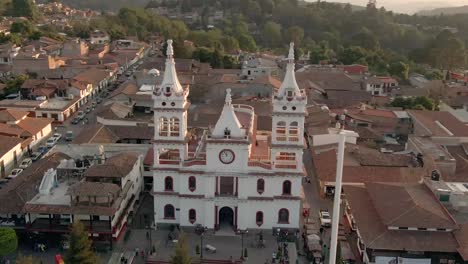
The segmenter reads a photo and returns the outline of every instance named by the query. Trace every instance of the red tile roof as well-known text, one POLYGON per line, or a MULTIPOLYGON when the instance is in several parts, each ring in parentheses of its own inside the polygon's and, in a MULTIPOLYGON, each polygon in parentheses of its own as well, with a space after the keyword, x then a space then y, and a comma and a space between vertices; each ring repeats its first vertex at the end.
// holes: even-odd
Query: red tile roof
MULTIPOLYGON (((378 188, 382 187, 383 183, 363 186, 344 186, 344 192, 349 203, 351 211, 363 242, 367 248, 381 250, 408 251, 418 251, 441 252, 453 253, 457 252, 458 244, 452 232, 447 232, 408 230, 389 230, 382 221, 379 212, 376 208, 376 205, 383 202, 374 200, 376 198, 371 196, 367 190, 377 188, 374 192, 379 192, 378 188)), ((437 211, 434 223, 432 217, 426 220, 425 217, 433 214, 431 212, 417 211, 414 213, 399 216, 410 224, 417 224, 431 226, 435 229, 440 224, 437 211)), ((395 192, 385 191, 378 199, 383 199, 387 201, 391 201, 399 195, 400 191, 395 192)), ((435 198, 428 201, 420 201, 420 197, 410 197, 416 204, 423 203, 431 203, 431 206, 441 206, 435 198)), ((423 189, 428 187, 421 185, 415 185, 410 188, 418 188, 425 192, 423 189)), ((447 226, 454 225, 447 221, 441 221, 447 226)), ((395 203, 392 207, 398 210, 399 203, 395 203)), ((401 185, 400 188, 406 188, 401 185)))

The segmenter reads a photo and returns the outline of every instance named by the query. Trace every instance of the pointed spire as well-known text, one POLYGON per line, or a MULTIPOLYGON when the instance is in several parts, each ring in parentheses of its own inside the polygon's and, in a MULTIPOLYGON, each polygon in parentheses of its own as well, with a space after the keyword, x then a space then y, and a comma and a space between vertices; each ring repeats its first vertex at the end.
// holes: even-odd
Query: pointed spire
POLYGON ((290 45, 288 57, 288 63, 294 63, 294 43, 292 42, 291 41, 290 45))
POLYGON ((167 41, 167 47, 166 54, 168 59, 172 59, 174 54, 173 49, 173 45, 172 47, 173 41, 174 40, 170 39, 168 40, 167 41))
POLYGON ((178 79, 177 73, 175 67, 175 62, 173 57, 174 53, 172 43, 173 45, 173 43, 172 39, 168 39, 170 40, 167 40, 167 44, 166 55, 167 55, 163 80, 161 84, 161 88, 162 88, 164 93, 168 94, 167 90, 167 87, 170 87, 171 93, 179 94, 183 92, 183 89, 178 79))
POLYGON ((287 91, 288 90, 292 90, 296 96, 300 94, 300 90, 295 77, 295 73, 294 52, 294 43, 292 42, 291 41, 290 45, 288 57, 288 63, 286 69, 286 73, 283 81, 278 92, 278 96, 282 97, 286 95, 287 91))
POLYGON ((229 131, 230 136, 235 137, 242 137, 246 133, 242 130, 242 126, 238 119, 233 106, 232 103, 231 89, 226 89, 226 95, 225 104, 218 120, 212 133, 212 137, 224 137, 226 132, 229 131))
POLYGON ((227 105, 231 105, 232 101, 231 93, 231 89, 229 88, 227 89, 226 90, 227 95, 226 93, 226 95, 225 104, 227 105))

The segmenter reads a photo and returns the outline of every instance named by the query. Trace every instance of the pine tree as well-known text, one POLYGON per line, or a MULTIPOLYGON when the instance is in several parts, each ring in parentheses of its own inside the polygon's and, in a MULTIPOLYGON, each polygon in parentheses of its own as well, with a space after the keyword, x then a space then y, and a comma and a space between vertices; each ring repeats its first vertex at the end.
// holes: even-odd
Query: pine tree
POLYGON ((14 229, 10 228, 0 228, 0 256, 5 256, 13 252, 17 249, 18 245, 18 241, 16 233, 14 229))
POLYGON ((189 253, 186 237, 183 233, 181 233, 178 241, 174 251, 174 254, 171 258, 170 264, 191 264, 192 262, 192 258, 189 253))
POLYGON ((92 264, 99 263, 99 259, 91 249, 91 242, 88 238, 88 233, 85 229, 84 225, 78 221, 73 223, 70 235, 70 246, 67 252, 66 257, 66 263, 75 264, 92 264))

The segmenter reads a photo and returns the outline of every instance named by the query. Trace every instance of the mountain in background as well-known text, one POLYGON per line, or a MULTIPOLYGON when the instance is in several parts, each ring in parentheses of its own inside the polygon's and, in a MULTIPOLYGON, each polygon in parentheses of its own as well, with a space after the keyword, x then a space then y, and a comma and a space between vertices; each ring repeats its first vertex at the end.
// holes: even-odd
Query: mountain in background
MULTIPOLYGON (((383 7, 387 10, 390 10, 399 13, 413 14, 423 10, 430 10, 438 8, 446 8, 460 6, 464 5, 468 5, 468 0, 377 0, 377 8, 383 7)), ((369 0, 320 0, 322 1, 333 2, 346 3, 350 3, 354 5, 366 6, 369 0)), ((315 2, 318 0, 304 0, 310 2, 315 2)))
POLYGON ((441 14, 447 15, 462 14, 468 14, 468 5, 464 5, 466 6, 454 7, 438 8, 430 10, 425 10, 417 12, 417 15, 428 16, 437 16, 441 14))
MULTIPOLYGON (((60 0, 60 2, 72 7, 81 9, 85 9, 87 8, 98 11, 117 11, 123 7, 145 7, 149 0, 60 0)), ((36 1, 39 2, 46 2, 46 0, 36 1)))

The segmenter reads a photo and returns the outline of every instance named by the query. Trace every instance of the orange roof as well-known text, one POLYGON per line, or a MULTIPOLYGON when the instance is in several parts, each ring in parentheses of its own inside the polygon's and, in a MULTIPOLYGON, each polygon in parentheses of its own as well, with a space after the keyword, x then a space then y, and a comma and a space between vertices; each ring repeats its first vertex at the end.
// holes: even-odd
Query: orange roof
POLYGON ((27 113, 29 112, 16 110, 9 109, 5 109, 0 111, 0 122, 17 121, 22 119, 29 114, 27 113))
POLYGON ((43 118, 36 118, 26 117, 26 118, 19 122, 19 123, 15 125, 33 135, 35 135, 53 122, 53 119, 43 118))

